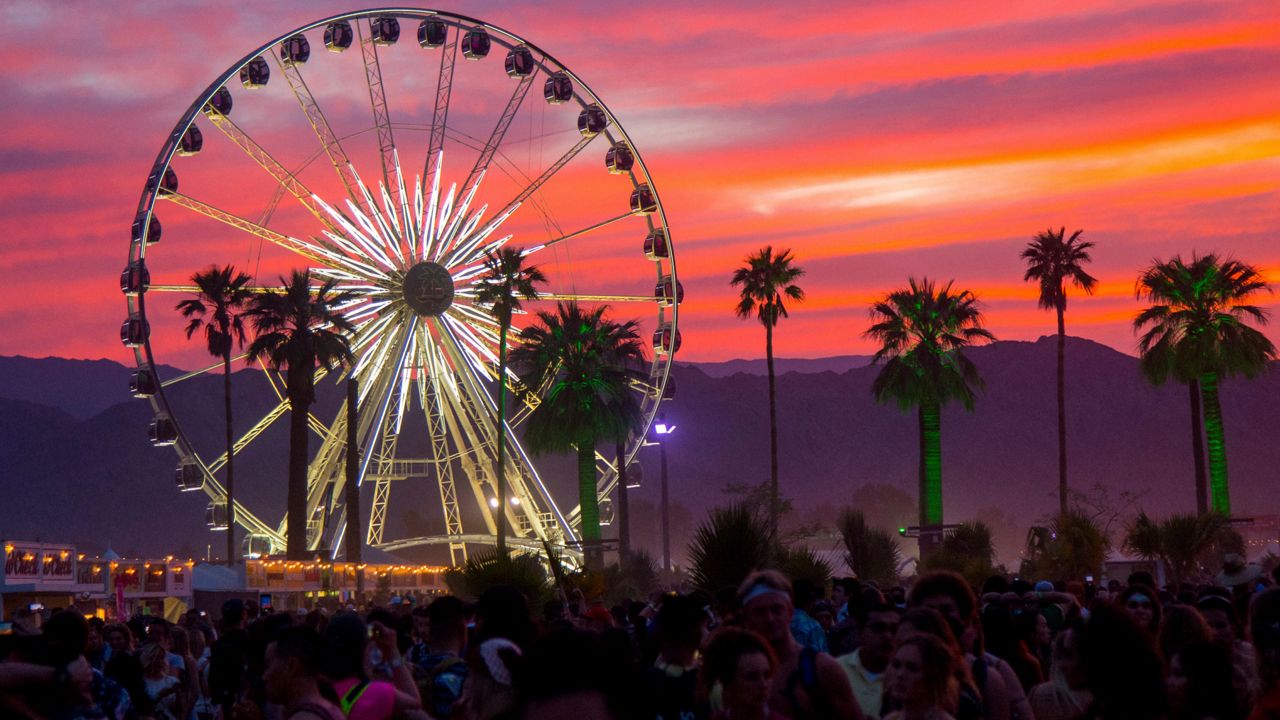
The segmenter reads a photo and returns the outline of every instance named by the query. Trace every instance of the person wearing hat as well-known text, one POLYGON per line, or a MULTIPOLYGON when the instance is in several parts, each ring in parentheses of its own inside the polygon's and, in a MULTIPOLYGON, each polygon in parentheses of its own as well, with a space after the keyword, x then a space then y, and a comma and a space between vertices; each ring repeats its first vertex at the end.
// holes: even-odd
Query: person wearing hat
POLYGON ((1223 570, 1215 578, 1215 584, 1230 589, 1256 581, 1262 574, 1262 569, 1257 563, 1247 563, 1242 555, 1235 553, 1228 553, 1223 558, 1223 570))
POLYGON ((518 696, 514 688, 514 679, 519 670, 519 665, 523 653, 515 643, 506 638, 496 637, 484 641, 468 652, 467 661, 468 672, 459 703, 460 714, 469 720, 495 720, 511 716, 517 707, 518 696))
POLYGON ((1241 708, 1252 705, 1253 689, 1257 687, 1258 677, 1256 654, 1253 645, 1239 637, 1241 629, 1238 615, 1235 607, 1230 599, 1210 589, 1202 593, 1196 604, 1197 609, 1212 632, 1214 642, 1230 650, 1233 669, 1233 682, 1241 708))

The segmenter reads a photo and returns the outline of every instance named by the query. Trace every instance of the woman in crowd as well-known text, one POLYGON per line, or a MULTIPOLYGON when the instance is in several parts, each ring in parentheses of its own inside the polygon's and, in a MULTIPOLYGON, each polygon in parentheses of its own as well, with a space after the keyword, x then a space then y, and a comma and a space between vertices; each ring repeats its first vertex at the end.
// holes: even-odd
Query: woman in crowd
POLYGON ((1170 707, 1170 720, 1241 720, 1243 715, 1237 703, 1237 697, 1233 682, 1233 673, 1230 650, 1222 645, 1206 641, 1185 644, 1168 659, 1167 689, 1170 707))
POLYGON ((717 684, 721 690, 722 709, 712 715, 713 720, 785 720, 769 708, 770 693, 777 664, 773 651, 764 638, 749 630, 727 626, 715 632, 708 642, 702 662, 700 684, 709 695, 717 684))
POLYGON ((889 695, 901 709, 888 715, 888 720, 953 720, 959 701, 959 684, 956 678, 955 667, 959 662, 953 648, 934 635, 918 634, 905 639, 896 650, 889 666, 886 684, 889 695))
POLYGON ((182 682, 168 671, 170 667, 165 649, 158 643, 148 643, 141 651, 140 658, 143 668, 143 676, 146 694, 153 706, 152 715, 158 720, 180 720, 184 717, 185 699, 182 682))
POLYGON ((1079 628, 1079 623, 1064 627, 1055 639, 1049 680, 1033 688, 1028 697, 1036 720, 1079 720, 1085 716, 1093 702, 1093 697, 1087 686, 1087 681, 1080 665, 1077 647, 1079 628))
POLYGON ((1122 592, 1118 599, 1118 605, 1144 629, 1154 638, 1158 635, 1162 616, 1162 607, 1159 597, 1155 591, 1144 585, 1131 585, 1122 592))

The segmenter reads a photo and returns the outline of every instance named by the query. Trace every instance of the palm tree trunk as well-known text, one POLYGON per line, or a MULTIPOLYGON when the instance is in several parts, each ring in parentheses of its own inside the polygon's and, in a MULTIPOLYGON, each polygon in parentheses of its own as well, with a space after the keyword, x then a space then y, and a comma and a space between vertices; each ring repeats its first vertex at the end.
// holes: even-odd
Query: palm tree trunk
POLYGON ((601 537, 596 479, 596 472, 594 443, 582 443, 577 450, 581 529, 585 559, 588 569, 599 570, 603 567, 603 559, 599 541, 601 537))
POLYGON ((1201 394, 1199 380, 1193 379, 1188 384, 1192 423, 1193 459, 1195 466, 1195 485, 1197 514, 1202 515, 1209 511, 1209 495, 1206 468, 1203 427, 1201 412, 1201 394))
POLYGON ((770 432, 770 450, 771 454, 770 477, 770 501, 769 516, 770 530, 774 538, 778 537, 780 502, 778 476, 778 453, 775 373, 773 351, 773 326, 771 322, 766 322, 766 348, 768 383, 770 432))
POLYGON ((1229 516, 1231 511, 1230 504, 1224 430, 1220 406, 1217 376, 1215 372, 1202 373, 1199 379, 1201 394, 1204 406, 1203 411, 1208 453, 1211 502, 1210 510, 1229 516))
POLYGON ((224 402, 226 453, 226 486, 227 508, 227 566, 234 566, 236 562, 235 541, 234 480, 234 444, 232 419, 231 362, 230 343, 228 349, 223 353, 224 371, 224 402))
MULTIPOLYGON (((306 507, 308 458, 309 452, 309 429, 308 424, 309 404, 301 398, 291 398, 290 445, 286 509, 287 518, 286 556, 289 561, 306 561, 308 545, 306 507)), ((290 366, 289 373, 295 372, 290 366)))
POLYGON ((625 442, 617 442, 616 447, 616 457, 618 481, 618 526, 619 558, 620 562, 625 560, 630 551, 629 524, 629 509, 627 469, 625 463, 625 442))
POLYGON ((921 444, 923 474, 921 491, 923 516, 921 525, 941 525, 943 521, 943 510, 941 476, 940 409, 936 402, 924 402, 920 406, 921 444))
POLYGON ((510 323, 503 321, 500 330, 499 361, 498 377, 497 422, 496 432, 497 444, 495 475, 498 505, 495 519, 497 538, 497 552, 504 557, 507 553, 506 511, 508 506, 504 463, 505 449, 505 416, 506 394, 505 379, 507 355, 507 337, 510 323))
POLYGON ((1057 392, 1059 463, 1059 511, 1062 516, 1067 516, 1068 510, 1066 428, 1065 397, 1065 324, 1063 303, 1059 302, 1057 306, 1058 335, 1057 352, 1057 392))
MULTIPOLYGON (((353 377, 349 377, 347 383, 347 426, 345 464, 345 483, 346 541, 345 558, 348 563, 360 564, 362 560, 362 536, 360 532, 360 490, 358 484, 358 469, 360 450, 357 437, 358 423, 358 381, 353 377)), ((363 574, 361 570, 358 591, 363 592, 363 574)))

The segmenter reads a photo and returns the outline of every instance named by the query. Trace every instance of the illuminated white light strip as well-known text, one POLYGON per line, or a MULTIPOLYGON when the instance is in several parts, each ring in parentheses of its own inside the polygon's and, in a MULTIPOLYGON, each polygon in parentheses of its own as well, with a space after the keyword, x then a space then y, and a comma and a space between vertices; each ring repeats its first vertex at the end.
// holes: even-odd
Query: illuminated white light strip
POLYGON ((438 212, 436 234, 436 242, 434 259, 437 263, 449 244, 448 239, 443 233, 451 215, 457 189, 456 183, 453 183, 443 202, 439 207, 438 212))
MULTIPOLYGON (((521 444, 516 438, 509 424, 503 424, 507 437, 508 445, 517 451, 524 467, 528 470, 543 498, 559 521, 562 530, 570 542, 576 541, 577 536, 573 531, 569 521, 560 509, 538 473, 536 468, 521 444)), ((491 412, 496 413, 496 402, 485 392, 478 392, 479 396, 483 398, 491 412)), ((448 338, 457 347, 458 343, 449 328, 445 327, 448 338)), ((473 374, 472 378, 478 385, 478 379, 473 374)))
POLYGON ((451 267, 457 265, 456 258, 466 254, 477 245, 482 242, 491 234, 507 219, 517 210, 520 204, 516 204, 486 225, 471 241, 466 250, 454 254, 451 262, 446 264, 446 267, 451 267))
POLYGON ((404 263, 404 257, 400 245, 400 239, 403 234, 398 217, 398 213, 388 190, 383 183, 379 181, 379 187, 384 206, 385 213, 381 213, 390 224, 386 237, 386 245, 398 258, 402 267, 404 263))
POLYGON ((436 235, 435 228, 435 221, 440 185, 440 174, 443 154, 443 150, 437 152, 433 184, 430 190, 430 196, 427 213, 422 219, 420 234, 425 239, 422 245, 422 252, 421 259, 425 261, 430 256, 433 249, 436 235))
POLYGON ((424 207, 423 191, 422 182, 420 177, 415 177, 415 187, 413 195, 414 199, 414 212, 412 225, 414 229, 409 238, 409 255, 416 261, 418 257, 417 247, 419 242, 424 240, 421 235, 424 207))

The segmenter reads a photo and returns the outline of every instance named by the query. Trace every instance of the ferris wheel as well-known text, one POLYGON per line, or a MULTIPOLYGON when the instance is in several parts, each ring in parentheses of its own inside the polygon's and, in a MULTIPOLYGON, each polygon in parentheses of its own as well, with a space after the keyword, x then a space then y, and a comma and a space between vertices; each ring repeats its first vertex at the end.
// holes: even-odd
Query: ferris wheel
MULTIPOLYGON (((468 545, 495 543, 496 513, 505 512, 511 547, 535 550, 549 543, 578 558, 580 512, 553 493, 554 459, 535 458, 522 445, 522 428, 539 397, 508 370, 508 397, 518 398, 500 437, 496 427, 498 331, 489 309, 474 299, 487 251, 516 246, 549 277, 538 297, 513 318, 512 337, 559 301, 609 305, 612 315, 639 320, 653 347, 646 380, 634 382, 645 423, 625 446, 623 467, 635 457, 661 402, 675 391, 669 372, 680 341, 677 319, 682 294, 671 239, 659 194, 632 140, 612 112, 578 76, 540 48, 499 27, 448 12, 397 8, 351 12, 310 23, 262 45, 219 75, 178 120, 150 169, 133 222, 128 262, 120 280, 129 311, 120 336, 137 361, 130 390, 152 404, 151 442, 177 450, 177 488, 206 493, 209 528, 227 530, 225 443, 202 441, 191 428, 219 421, 221 404, 176 401, 184 386, 221 372, 221 362, 187 372, 165 371, 167 359, 191 355, 173 304, 194 292, 193 272, 233 261, 253 275, 255 291, 277 285, 276 278, 301 267, 355 296, 341 311, 356 329, 348 336, 356 361, 347 369, 316 372, 319 387, 330 384, 333 403, 313 410, 307 505, 309 548, 340 548, 345 533, 360 532, 371 546, 391 550, 444 544, 455 564, 465 559, 468 545), (335 384, 348 376, 357 379, 355 440, 360 453, 359 484, 372 486, 366 527, 347 528, 343 491, 348 411, 335 384), (424 486, 436 511, 432 533, 397 532, 391 509, 411 496, 420 508, 424 486), (509 507, 498 508, 494 471, 497 443, 505 443, 509 507)), ((237 459, 284 425, 289 407, 282 374, 261 365, 264 413, 237 412, 235 452, 237 459)), ((237 460, 234 522, 247 530, 246 551, 279 553, 285 547, 284 507, 258 507, 240 498, 241 463, 237 460)), ((618 482, 618 458, 597 453, 598 491, 604 507, 618 482)))

